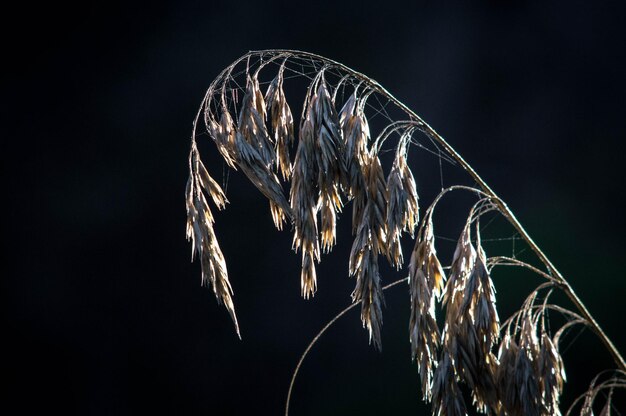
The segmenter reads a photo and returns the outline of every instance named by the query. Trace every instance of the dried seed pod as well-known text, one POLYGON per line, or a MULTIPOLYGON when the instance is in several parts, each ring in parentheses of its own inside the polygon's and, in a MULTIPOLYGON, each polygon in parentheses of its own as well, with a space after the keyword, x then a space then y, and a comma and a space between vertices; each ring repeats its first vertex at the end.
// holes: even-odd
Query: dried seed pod
POLYGON ((386 211, 386 225, 389 235, 389 241, 387 255, 389 262, 398 269, 402 268, 403 257, 400 240, 401 233, 404 226, 403 221, 407 207, 407 195, 403 187, 400 169, 396 161, 394 164, 387 178, 386 186, 386 190, 388 194, 388 203, 386 211))
POLYGON ((252 77, 248 76, 247 79, 246 93, 242 101, 237 126, 237 131, 245 140, 248 144, 252 145, 259 154, 266 167, 271 166, 275 159, 275 153, 265 123, 265 103, 256 76, 252 77))
MULTIPOLYGON (((501 347, 500 354, 500 367, 505 367, 498 372, 498 384, 502 390, 501 399, 503 407, 507 414, 513 416, 539 416, 546 413, 546 409, 543 407, 537 365, 539 350, 535 322, 530 312, 525 312, 521 325, 519 336, 520 343, 513 360, 512 355, 501 347)), ((502 344, 514 345, 508 335, 502 344)))
POLYGON ((542 331, 541 340, 541 345, 537 363, 544 408, 546 409, 546 415, 560 415, 559 404, 560 399, 563 389, 563 384, 566 378, 562 359, 557 347, 545 331, 542 331))
POLYGON ((498 387, 499 397, 504 409, 507 413, 512 415, 517 414, 522 414, 522 410, 519 397, 519 392, 515 383, 516 368, 517 358, 520 353, 519 347, 516 342, 514 337, 507 333, 504 337, 500 345, 499 354, 499 365, 496 372, 496 382, 498 387))
POLYGON ((387 202, 387 195, 384 177, 382 167, 378 156, 372 151, 369 157, 368 163, 364 167, 364 175, 366 182, 367 195, 364 216, 368 216, 368 221, 372 235, 372 247, 374 251, 380 254, 386 253, 387 249, 387 231, 386 227, 385 214, 387 202))
POLYGON ((496 385, 497 357, 490 351, 499 337, 499 321, 495 305, 495 294, 486 263, 486 256, 480 244, 480 238, 477 225, 478 249, 474 249, 470 239, 470 226, 473 220, 475 211, 473 208, 457 244, 444 299, 447 303, 445 340, 444 347, 451 356, 460 380, 466 383, 471 390, 475 406, 479 412, 487 413, 498 412, 500 407, 496 385), (454 343, 454 349, 446 343, 454 343))
POLYGON ((277 177, 268 167, 262 157, 257 148, 250 143, 237 131, 235 144, 238 165, 242 171, 248 178, 270 201, 270 207, 275 224, 278 229, 282 229, 282 219, 292 217, 291 208, 284 195, 282 187, 277 177))
POLYGON ((218 150, 230 168, 236 169, 235 133, 235 126, 232 118, 227 108, 223 106, 219 122, 213 119, 207 119, 207 128, 210 135, 213 139, 217 146, 218 150))
POLYGON ((226 201, 224 194, 219 186, 210 176, 200 161, 196 149, 192 149, 191 159, 191 174, 187 184, 186 195, 187 225, 186 229, 187 239, 192 241, 192 260, 195 253, 200 257, 202 273, 202 285, 211 285, 218 302, 225 305, 234 323, 238 336, 239 328, 232 298, 233 292, 229 280, 225 261, 213 229, 214 220, 211 211, 204 195, 203 190, 211 195, 218 208, 223 208, 226 201))
MULTIPOLYGON (((532 351, 526 347, 522 347, 518 355, 515 370, 515 383, 517 387, 520 401, 520 409, 523 411, 518 415, 539 416, 543 413, 541 404, 539 384, 537 377, 533 359, 535 358, 532 351)), ((510 414, 517 416, 516 412, 510 414)))
POLYGON ((368 217, 364 217, 364 221, 361 224, 356 234, 353 244, 350 257, 349 268, 350 275, 356 277, 356 283, 355 288, 352 294, 352 299, 354 303, 361 302, 361 319, 364 327, 368 329, 370 339, 370 343, 374 341, 375 346, 380 350, 381 348, 380 331, 382 324, 382 313, 381 306, 383 302, 382 291, 380 287, 380 279, 379 275, 377 254, 372 248, 372 243, 371 230, 368 221, 368 217))
POLYGON ((462 313, 467 314, 475 327, 479 337, 482 341, 482 348, 484 355, 489 352, 499 337, 500 327, 498 314, 496 308, 495 290, 487 268, 485 252, 479 244, 476 251, 477 255, 467 283, 463 303, 461 307, 462 313))
POLYGON ((364 167, 367 163, 369 159, 369 154, 367 148, 367 144, 370 138, 369 126, 361 105, 358 101, 356 91, 349 98, 343 107, 340 113, 339 123, 342 130, 345 141, 345 148, 344 157, 347 174, 347 183, 344 189, 348 198, 353 200, 353 212, 352 214, 353 234, 355 234, 361 221, 365 208, 366 197, 365 192, 366 186, 364 174, 364 167))
POLYGON ((344 146, 342 132, 339 126, 339 119, 327 87, 323 74, 318 81, 316 92, 310 97, 307 117, 311 119, 313 127, 315 140, 315 151, 317 166, 317 183, 319 191, 319 203, 322 207, 322 246, 327 253, 335 243, 335 223, 336 213, 340 212, 343 204, 339 194, 341 186, 347 182, 347 176, 344 158, 344 146))
POLYGON ((404 218, 403 219, 403 231, 408 232, 412 237, 419 220, 419 208, 417 188, 415 180, 411 171, 406 161, 406 155, 400 159, 399 163, 401 171, 402 186, 407 197, 407 204, 404 218))
POLYGON ((411 258, 409 266, 409 282, 411 302, 411 311, 409 328, 412 356, 417 362, 420 375, 423 396, 425 401, 431 401, 431 388, 433 373, 436 363, 436 356, 439 343, 439 331, 436 321, 434 305, 436 297, 440 296, 445 278, 444 272, 436 255, 433 230, 432 218, 430 215, 418 233, 418 237, 411 258))
POLYGON ((446 315, 446 323, 449 325, 454 325, 462 319, 461 312, 461 308, 463 301, 468 278, 473 268, 476 257, 476 252, 470 240, 470 228, 467 223, 459 239, 455 250, 447 284, 445 289, 443 301, 447 308, 446 315))
POLYGON ((464 399, 457 381, 457 377, 452 358, 444 351, 443 355, 435 371, 432 386, 433 415, 440 416, 467 416, 467 413, 464 399))
POLYGON ((312 119, 315 132, 318 170, 318 184, 321 192, 334 192, 331 198, 340 209, 341 203, 338 193, 338 187, 342 184, 346 183, 347 177, 344 159, 344 149, 343 134, 339 124, 339 118, 329 93, 323 74, 319 81, 316 92, 309 101, 309 115, 312 119))
POLYGON ((195 183, 200 185, 204 191, 208 193, 211 197, 216 206, 220 209, 224 209, 227 202, 228 202, 222 189, 219 185, 209 174, 201 160, 197 157, 193 157, 193 163, 195 163, 195 183))
POLYGON ((370 343, 373 341, 376 348, 381 351, 382 346, 380 334, 380 330, 382 325, 382 305, 384 302, 382 289, 381 289, 379 272, 377 255, 368 244, 364 249, 362 254, 360 263, 357 269, 357 283, 352 295, 353 302, 361 302, 361 319, 364 327, 368 329, 370 343))
POLYGON ((368 161, 369 163, 364 167, 367 187, 364 193, 365 197, 365 207, 356 234, 351 252, 349 269, 351 275, 355 275, 357 279, 356 287, 352 296, 354 302, 362 301, 362 317, 363 323, 368 329, 370 333, 370 342, 373 338, 376 347, 380 348, 380 326, 382 322, 382 313, 380 307, 382 303, 382 294, 379 281, 377 255, 386 249, 386 232, 384 218, 384 209, 386 202, 386 195, 380 162, 377 156, 372 155, 368 161), (368 305, 375 305, 374 309, 368 305), (367 288, 366 292, 363 288, 367 288))
POLYGON ((320 211, 321 225, 321 238, 322 250, 325 252, 329 252, 335 244, 336 238, 336 213, 334 205, 330 202, 328 198, 321 198, 321 207, 320 211))
POLYGON ((316 177, 317 167, 315 157, 315 144, 313 134, 313 127, 310 118, 306 118, 302 123, 300 129, 300 138, 294 163, 291 181, 290 201, 294 219, 294 230, 293 247, 296 251, 301 247, 303 252, 303 260, 301 280, 302 295, 307 298, 315 293, 316 287, 316 276, 314 268, 314 259, 319 261, 320 253, 317 225, 317 206, 318 192, 316 188, 316 177))
POLYGON ((386 220, 388 233, 389 247, 387 254, 390 263, 400 269, 403 262, 403 258, 400 241, 401 233, 407 231, 412 234, 419 218, 418 198, 414 179, 406 161, 407 146, 408 137, 404 136, 398 146, 392 168, 388 176, 386 185, 388 197, 388 203, 386 213, 386 220))
POLYGON ((292 166, 289 155, 289 146, 294 142, 294 132, 293 117, 289 106, 286 100, 283 88, 283 77, 284 65, 270 85, 266 94, 266 102, 269 109, 269 115, 275 143, 276 161, 276 167, 281 173, 283 178, 286 180, 291 176, 292 166))

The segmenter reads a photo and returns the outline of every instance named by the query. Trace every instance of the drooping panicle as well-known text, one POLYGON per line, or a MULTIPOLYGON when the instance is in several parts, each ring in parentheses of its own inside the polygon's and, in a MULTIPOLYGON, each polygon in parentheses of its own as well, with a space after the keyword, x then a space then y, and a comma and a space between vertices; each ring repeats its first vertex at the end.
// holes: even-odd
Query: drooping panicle
POLYGON ((283 84, 284 64, 274 79, 271 83, 266 94, 266 102, 269 109, 269 116, 275 144, 276 162, 276 166, 285 180, 289 179, 292 171, 292 166, 289 154, 289 146, 293 144, 294 140, 294 126, 292 113, 285 96, 283 89, 283 84))
POLYGON ((315 293, 316 285, 315 261, 319 261, 320 251, 318 236, 317 217, 318 208, 317 203, 319 192, 317 188, 317 165, 315 153, 315 143, 313 122, 310 114, 306 112, 304 118, 301 122, 299 132, 299 141, 294 162, 291 181, 290 201, 294 219, 294 230, 293 247, 296 251, 301 248, 302 253, 301 293, 303 297, 307 298, 315 293))
POLYGON ((437 363, 437 353, 440 336, 435 314, 435 299, 440 297, 445 278, 443 269, 436 255, 432 219, 429 214, 427 219, 419 230, 417 239, 411 257, 409 268, 409 280, 411 307, 411 311, 409 328, 412 356, 417 363, 420 376, 423 397, 426 402, 431 401, 431 388, 433 371, 437 363))
POLYGON ((194 141, 190 156, 190 176, 187 184, 186 195, 187 224, 186 231, 187 239, 192 241, 192 260, 195 253, 200 257, 202 273, 202 285, 211 286, 218 302, 225 305, 234 323, 238 336, 239 328, 232 298, 233 292, 229 280, 225 260, 213 229, 214 219, 204 193, 207 193, 219 209, 224 209, 227 200, 220 186, 209 174, 200 159, 194 141))

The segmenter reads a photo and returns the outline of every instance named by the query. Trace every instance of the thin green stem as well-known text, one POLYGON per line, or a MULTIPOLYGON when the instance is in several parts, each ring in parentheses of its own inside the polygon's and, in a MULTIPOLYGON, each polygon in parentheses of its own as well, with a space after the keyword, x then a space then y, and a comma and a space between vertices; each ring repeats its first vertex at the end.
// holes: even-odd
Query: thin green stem
MULTIPOLYGON (((317 342, 319 339, 334 323, 348 312, 360 304, 360 302, 356 303, 353 303, 341 311, 322 328, 309 344, 301 356, 291 378, 286 401, 285 410, 285 416, 289 416, 289 409, 293 387, 294 387, 295 381, 303 362, 312 348, 317 342)), ((383 287, 382 292, 390 288, 408 280, 408 277, 406 277, 395 281, 383 287)))

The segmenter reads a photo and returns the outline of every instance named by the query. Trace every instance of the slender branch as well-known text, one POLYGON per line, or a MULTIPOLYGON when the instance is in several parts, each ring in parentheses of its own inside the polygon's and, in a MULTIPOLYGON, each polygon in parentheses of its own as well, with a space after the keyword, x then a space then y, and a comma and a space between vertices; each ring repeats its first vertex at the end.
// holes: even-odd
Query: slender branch
MULTIPOLYGON (((285 410, 285 416, 289 416, 289 408, 293 387, 300 368, 304 360, 312 348, 323 334, 340 318, 361 303, 359 302, 350 305, 337 314, 334 318, 327 323, 313 339, 309 344, 301 356, 291 378, 286 401, 285 410)), ((383 287, 382 292, 390 288, 408 280, 408 277, 406 277, 395 281, 383 287)))
POLYGON ((552 276, 537 268, 527 263, 514 258, 503 256, 496 256, 488 259, 490 267, 499 266, 512 266, 525 268, 543 277, 549 281, 556 286, 560 286, 560 282, 552 276))

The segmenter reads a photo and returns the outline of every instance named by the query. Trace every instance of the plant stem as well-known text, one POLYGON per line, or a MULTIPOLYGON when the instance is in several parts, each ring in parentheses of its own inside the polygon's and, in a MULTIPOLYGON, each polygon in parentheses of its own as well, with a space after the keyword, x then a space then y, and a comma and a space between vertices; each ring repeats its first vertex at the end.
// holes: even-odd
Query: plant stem
MULTIPOLYGON (((353 303, 340 312, 322 328, 309 344, 301 356, 295 369, 292 376, 289 387, 285 407, 285 416, 289 416, 289 409, 292 391, 300 368, 304 360, 312 348, 323 334, 340 318, 359 304, 360 303, 353 303)), ((384 291, 390 288, 408 280, 408 278, 402 278, 386 285, 381 289, 384 291)))

